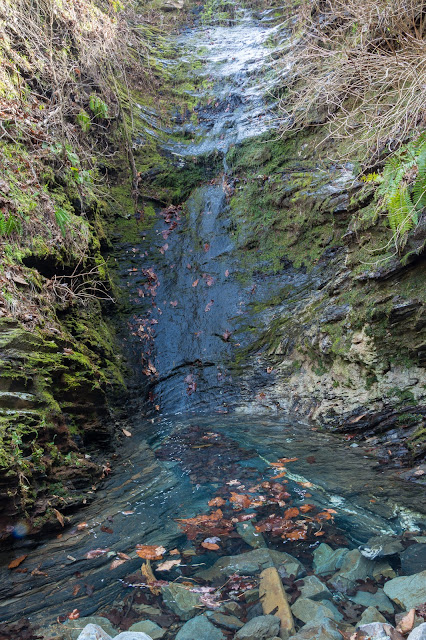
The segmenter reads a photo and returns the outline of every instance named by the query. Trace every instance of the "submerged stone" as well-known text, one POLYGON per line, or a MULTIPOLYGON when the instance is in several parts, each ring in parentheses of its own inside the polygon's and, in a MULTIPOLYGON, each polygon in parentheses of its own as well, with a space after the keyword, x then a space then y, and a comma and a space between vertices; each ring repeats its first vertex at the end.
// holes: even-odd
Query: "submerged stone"
POLYGON ((227 615, 219 611, 211 611, 206 613, 207 617, 215 624, 230 630, 239 630, 244 624, 236 616, 232 615, 227 615))
POLYGON ((62 626, 64 636, 64 640, 75 640, 79 637, 82 627, 91 625, 96 627, 100 627, 103 631, 103 632, 112 637, 116 636, 118 632, 107 618, 99 616, 90 616, 86 617, 83 617, 76 620, 67 620, 62 626))
POLYGON ((195 593, 184 587, 176 583, 170 583, 169 585, 162 588, 163 600, 166 606, 170 609, 182 620, 188 620, 194 616, 199 612, 200 603, 199 596, 195 593))
POLYGON ((204 614, 191 619, 185 623, 176 636, 176 640, 199 640, 203 639, 214 640, 225 640, 225 636, 222 631, 212 624, 204 614))
POLYGON ((314 575, 310 575, 303 579, 304 584, 300 588, 302 598, 309 598, 315 600, 332 599, 332 595, 330 591, 325 584, 314 575))
POLYGON ((237 523, 236 528, 237 532, 246 543, 250 546, 256 549, 259 548, 266 548, 266 543, 263 537, 262 533, 256 531, 256 530, 251 522, 247 521, 248 522, 241 522, 237 523))
POLYGON ((402 552, 400 556, 401 560, 401 573, 404 575, 411 575, 419 572, 420 571, 426 570, 426 544, 419 544, 417 543, 410 546, 402 552))
POLYGON ((413 575, 397 577, 384 584, 384 591, 386 595, 404 609, 409 610, 423 604, 426 600, 426 570, 413 575))
POLYGON ((365 580, 365 579, 372 576, 374 567, 374 562, 364 557, 359 550, 355 549, 348 552, 344 558, 340 570, 330 578, 330 584, 339 591, 347 592, 356 586, 356 580, 365 580))
POLYGON ((129 629, 130 632, 143 632, 149 635, 153 640, 157 640, 162 638, 166 634, 167 630, 162 628, 154 622, 149 620, 146 620, 135 623, 129 629))
POLYGON ((365 625, 371 623, 377 622, 381 622, 386 623, 385 617, 374 607, 370 605, 363 613, 360 620, 359 625, 365 625))
POLYGON ((307 598, 299 597, 291 608, 293 615, 304 623, 308 623, 312 621, 321 621, 325 618, 333 619, 337 621, 343 621, 343 616, 333 604, 328 601, 318 602, 307 598))
POLYGON ((263 570, 260 576, 259 595, 262 606, 263 614, 268 615, 273 614, 279 618, 280 622, 281 635, 283 638, 291 635, 295 631, 293 617, 281 579, 275 566, 263 570))
POLYGON ((394 606, 392 602, 386 595, 382 589, 378 589, 376 593, 372 593, 365 591, 358 591, 356 595, 350 598, 350 600, 362 606, 367 607, 374 607, 380 611, 393 614, 394 610, 394 606))
POLYGON ((334 550, 328 545, 326 543, 322 543, 313 553, 314 558, 313 563, 313 568, 316 574, 323 575, 331 574, 341 567, 345 556, 349 553, 349 549, 345 548, 341 548, 334 550))
POLYGON ((235 636, 235 640, 267 640, 279 634, 280 622, 276 616, 270 615, 260 616, 254 618, 248 622, 239 630, 235 636))
POLYGON ((303 626, 298 633, 292 636, 290 640, 342 640, 342 635, 339 631, 335 621, 326 618, 320 622, 313 621, 303 626))
POLYGON ((379 536, 375 536, 369 539, 366 544, 359 548, 362 555, 369 559, 373 559, 398 554, 402 552, 404 549, 400 539, 385 535, 381 535, 379 536))
POLYGON ((221 558, 209 569, 198 571, 195 575, 200 578, 209 581, 225 576, 228 577, 234 573, 238 573, 244 575, 252 575, 261 572, 263 569, 274 566, 285 575, 295 575, 296 577, 304 573, 303 565, 294 557, 284 552, 265 549, 256 549, 256 550, 235 556, 225 556, 221 558))

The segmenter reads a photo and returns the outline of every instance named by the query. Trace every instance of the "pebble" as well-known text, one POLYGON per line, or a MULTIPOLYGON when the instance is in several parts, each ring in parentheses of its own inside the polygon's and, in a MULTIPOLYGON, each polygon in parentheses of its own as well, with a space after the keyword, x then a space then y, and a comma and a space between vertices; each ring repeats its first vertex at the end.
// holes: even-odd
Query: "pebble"
POLYGON ((176 636, 176 640, 225 640, 225 636, 222 631, 213 625, 204 614, 203 615, 195 617, 185 623, 176 636))

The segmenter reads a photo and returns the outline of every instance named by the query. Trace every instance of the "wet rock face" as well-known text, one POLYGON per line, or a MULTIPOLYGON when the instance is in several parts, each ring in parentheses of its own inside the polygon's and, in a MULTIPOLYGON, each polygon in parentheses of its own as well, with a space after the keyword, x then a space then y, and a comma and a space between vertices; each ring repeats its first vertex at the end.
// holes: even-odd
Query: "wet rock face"
POLYGON ((398 605, 407 610, 423 604, 426 600, 426 571, 421 572, 413 575, 397 577, 385 583, 384 588, 385 594, 398 605))

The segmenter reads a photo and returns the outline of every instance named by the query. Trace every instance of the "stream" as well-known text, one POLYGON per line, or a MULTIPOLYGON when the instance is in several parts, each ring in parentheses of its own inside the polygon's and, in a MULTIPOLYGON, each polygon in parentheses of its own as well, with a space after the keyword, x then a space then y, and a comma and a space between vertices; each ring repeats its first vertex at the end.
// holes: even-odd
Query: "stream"
MULTIPOLYGON (((272 481, 280 459, 285 459, 285 487, 295 508, 309 503, 316 512, 330 508, 335 516, 324 525, 325 537, 279 540, 267 537, 268 546, 287 552, 309 564, 313 550, 323 540, 335 546, 359 547, 373 535, 423 531, 426 506, 421 487, 379 463, 364 448, 286 417, 285 406, 265 401, 262 389, 275 374, 266 370, 259 355, 238 365, 238 354, 252 343, 254 334, 284 309, 296 308, 303 293, 324 277, 324 272, 305 272, 285 263, 279 273, 263 273, 261 255, 258 267, 248 274, 241 270, 237 241, 229 209, 229 196, 235 186, 224 155, 232 146, 273 129, 275 52, 287 43, 277 41, 267 12, 255 18, 246 11, 237 11, 235 20, 225 26, 188 28, 175 39, 180 60, 199 60, 193 73, 207 82, 211 103, 199 109, 197 122, 177 122, 169 135, 154 112, 144 113, 147 135, 157 136, 173 161, 185 164, 187 157, 219 157, 223 166, 216 177, 195 189, 183 207, 156 208, 155 224, 141 232, 139 244, 128 243, 117 235, 113 252, 121 284, 129 295, 128 318, 119 331, 133 375, 130 385, 134 398, 134 415, 126 428, 133 434, 125 440, 102 487, 88 497, 88 505, 60 535, 39 543, 26 537, 17 527, 15 556, 28 555, 17 570, 1 569, 0 594, 0 620, 13 621, 24 617, 46 626, 77 608, 81 617, 107 611, 127 597, 140 573, 141 560, 135 553, 136 544, 162 545, 168 549, 193 548, 178 520, 208 513, 208 501, 219 495, 228 500, 230 488, 245 495, 248 487, 272 481), (271 309, 264 304, 274 295, 281 295, 281 306, 271 309), (130 558, 111 569, 120 552, 130 558), (146 418, 145 391, 149 388, 150 411, 146 418)), ((196 549, 187 564, 157 577, 168 581, 212 565, 220 555, 234 555, 251 549, 245 539, 234 533, 221 538, 219 551, 196 549)), ((260 518, 269 515, 246 505, 242 511, 260 518)))

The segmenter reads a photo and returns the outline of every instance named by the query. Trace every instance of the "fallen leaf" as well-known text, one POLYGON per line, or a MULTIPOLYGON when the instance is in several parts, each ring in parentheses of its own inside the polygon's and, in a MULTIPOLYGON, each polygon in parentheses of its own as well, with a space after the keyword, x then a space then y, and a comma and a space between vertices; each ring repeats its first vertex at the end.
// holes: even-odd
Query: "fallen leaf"
POLYGON ((230 270, 226 269, 224 274, 226 278, 227 277, 229 276, 229 271, 230 270))
POLYGON ((321 530, 314 533, 315 538, 316 537, 322 536, 326 533, 325 532, 321 530))
POLYGON ((204 246, 204 251, 207 252, 208 252, 210 248, 210 244, 209 243, 205 243, 204 246))
POLYGON ((123 434, 127 437, 132 437, 132 433, 127 430, 123 428, 122 430, 123 434))
POLYGON ((81 588, 81 585, 77 584, 76 584, 73 589, 72 595, 75 597, 77 595, 81 588))
POLYGON ((168 553, 171 555, 180 555, 180 551, 176 548, 172 550, 168 553))
POLYGON ((172 307, 176 307, 178 303, 177 301, 171 301, 170 304, 172 307))
POLYGON ((57 519, 63 528, 65 525, 64 518, 62 514, 56 509, 53 509, 53 513, 54 512, 57 519))
POLYGON ((172 569, 173 567, 178 566, 182 563, 180 559, 176 559, 174 560, 169 560, 162 563, 157 566, 156 569, 158 571, 168 571, 172 569))
POLYGON ((132 559, 130 558, 131 557, 122 552, 118 552, 117 554, 119 557, 120 558, 127 561, 132 559))
POLYGON ((101 528, 100 528, 102 532, 110 534, 113 534, 113 530, 110 528, 105 526, 101 526, 101 528))
POLYGON ((79 613, 78 609, 74 609, 68 616, 68 619, 72 620, 76 620, 80 617, 80 613, 79 613))
POLYGON ((109 549, 107 548, 103 549, 99 548, 90 551, 86 553, 86 558, 89 559, 93 559, 103 555, 109 551, 109 549))
POLYGON ((192 283, 192 287, 196 287, 198 285, 199 281, 199 279, 197 279, 192 283))
POLYGON ((415 609, 413 608, 402 618, 396 627, 397 631, 403 634, 406 634, 412 630, 414 625, 415 619, 415 609))
POLYGON ((209 312, 214 302, 214 300, 210 300, 210 302, 206 305, 205 310, 205 312, 209 312))
POLYGON ((166 550, 163 546, 153 545, 136 545, 136 552, 138 556, 144 559, 149 560, 160 560, 166 551, 166 550))
POLYGON ((161 589, 156 585, 156 581, 157 582, 150 566, 148 563, 144 563, 141 568, 141 572, 145 577, 147 581, 148 586, 150 590, 153 595, 158 595, 161 593, 161 589))
POLYGON ((117 558, 113 560, 110 566, 110 570, 112 570, 125 563, 126 561, 125 559, 117 558))
POLYGON ((287 472, 285 471, 282 472, 278 474, 273 476, 273 479, 277 479, 281 478, 285 476, 287 472))
POLYGON ((294 507, 287 509, 284 513, 284 518, 286 519, 290 519, 296 517, 298 514, 299 516, 299 509, 295 507, 294 507))
POLYGON ((270 366, 268 367, 267 367, 266 371, 268 374, 272 373, 273 369, 274 368, 270 366))
POLYGON ((208 502, 208 506, 214 507, 213 506, 219 507, 222 506, 226 504, 226 500, 220 497, 215 497, 217 498, 214 498, 208 502))
POLYGON ((77 524, 77 530, 83 530, 89 526, 88 523, 84 522, 77 524))
POLYGON ((226 329, 222 335, 222 336, 225 342, 228 342, 232 334, 233 333, 226 329))
POLYGON ((129 510, 127 511, 121 511, 122 515, 126 515, 125 516, 134 514, 134 510, 129 510))
POLYGON ((28 554, 26 555, 22 555, 16 558, 9 563, 8 567, 9 569, 13 569, 19 566, 28 556, 28 554))
POLYGON ((251 499, 248 495, 244 494, 239 494, 232 492, 231 493, 230 501, 234 504, 241 508, 249 508, 251 504, 251 499))
POLYGON ((314 507, 314 505, 310 504, 304 504, 299 507, 299 509, 301 513, 305 513, 311 511, 314 507))
POLYGON ((220 549, 220 547, 217 543, 202 542, 201 545, 204 549, 215 551, 220 549))

